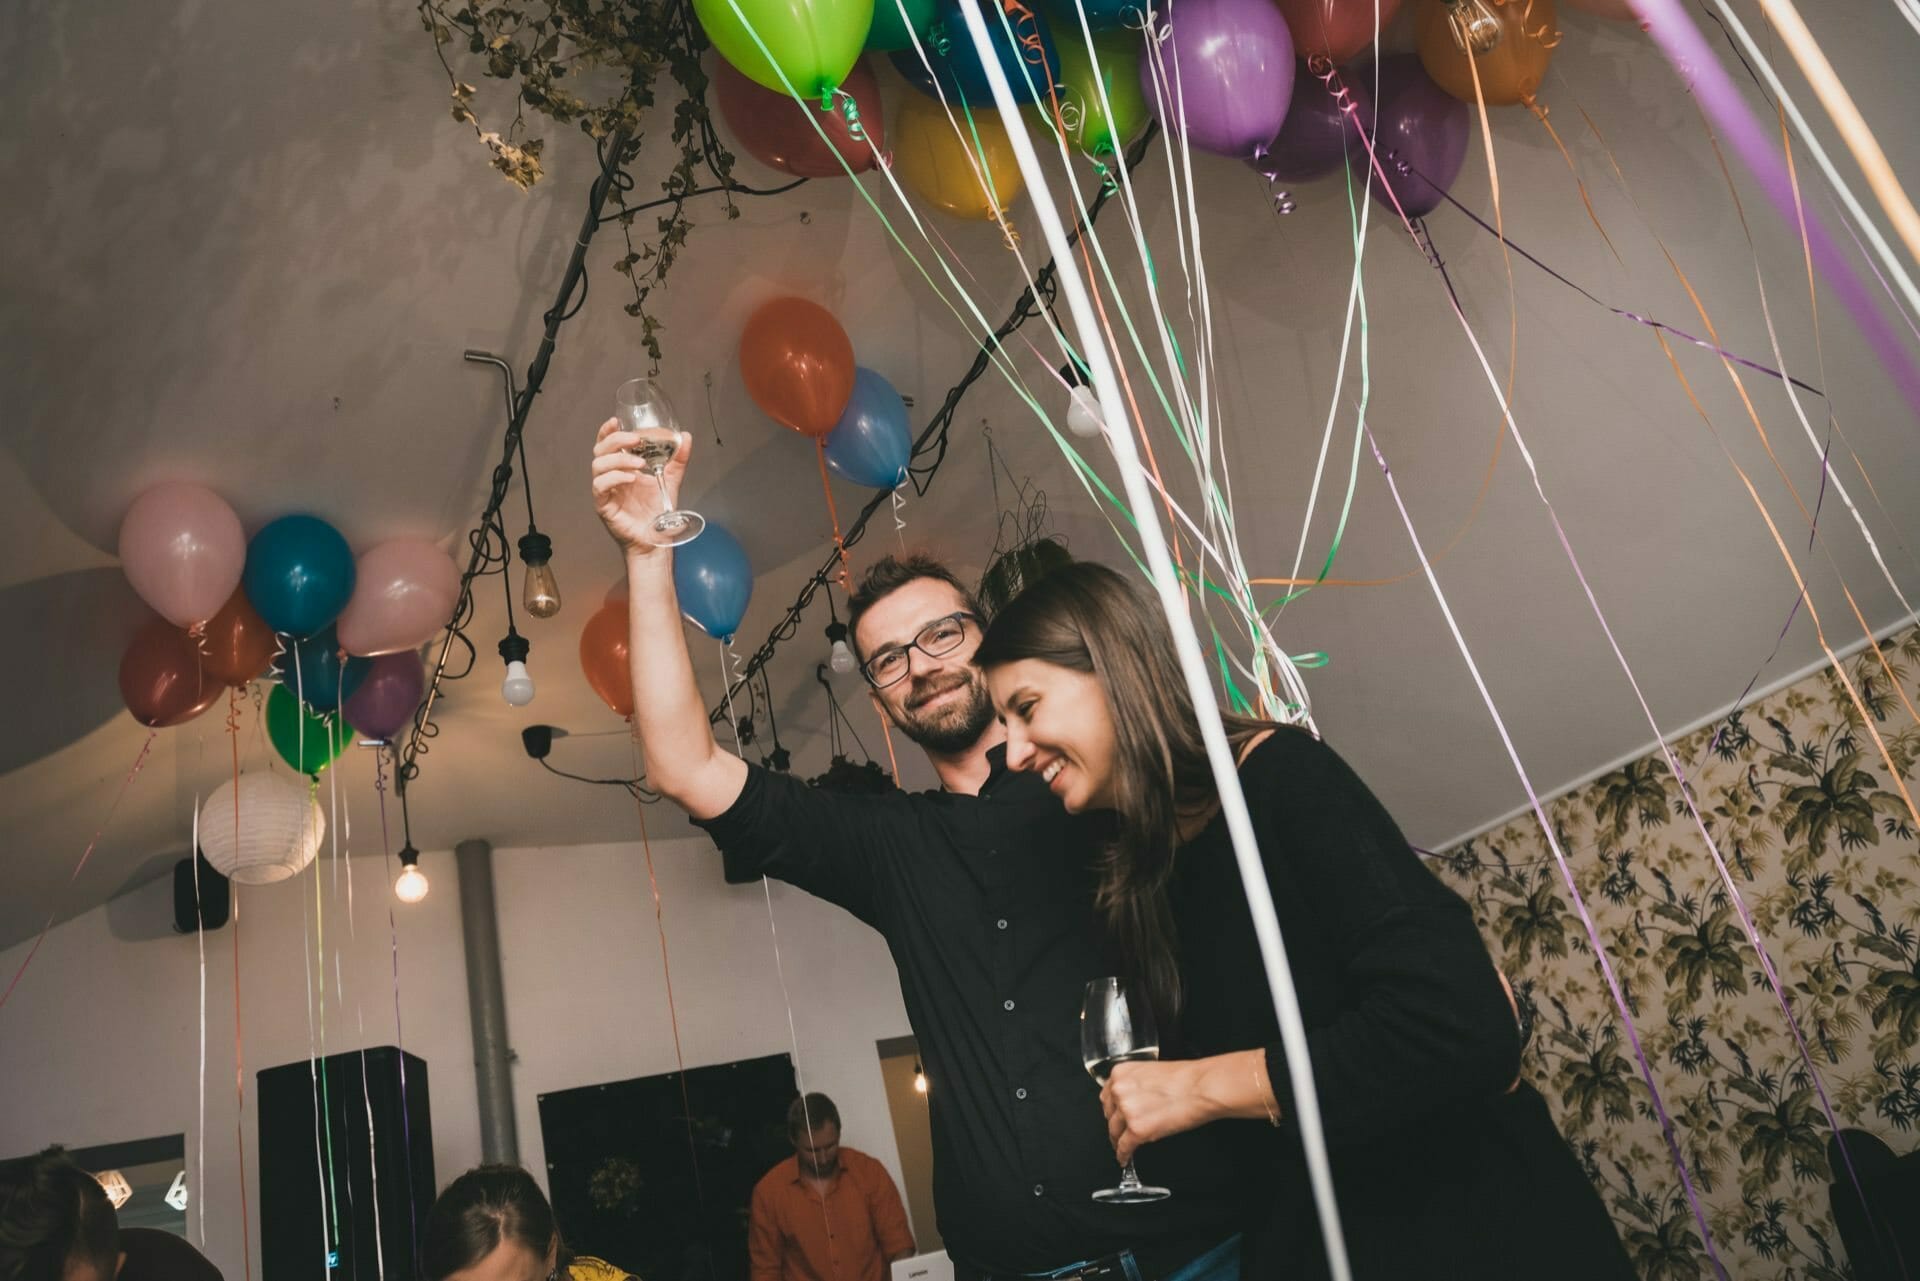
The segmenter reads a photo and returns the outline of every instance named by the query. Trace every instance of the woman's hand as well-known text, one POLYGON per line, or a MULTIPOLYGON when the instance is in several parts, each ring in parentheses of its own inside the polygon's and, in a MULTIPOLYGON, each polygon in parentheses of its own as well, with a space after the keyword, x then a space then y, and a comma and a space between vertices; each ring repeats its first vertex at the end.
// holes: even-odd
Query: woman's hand
POLYGON ((619 419, 608 419, 599 429, 592 458, 592 491, 596 509, 607 529, 628 556, 647 556, 661 550, 648 529, 653 519, 667 509, 678 494, 691 448, 691 433, 680 432, 676 452, 664 470, 666 497, 662 495, 660 482, 644 471, 639 457, 632 451, 642 438, 636 433, 621 430, 619 419))
POLYGON ((1198 1091, 1200 1069, 1205 1061, 1135 1061, 1116 1064, 1101 1095, 1111 1141, 1121 1164, 1129 1163, 1140 1146, 1193 1129, 1217 1118, 1210 1102, 1198 1091))

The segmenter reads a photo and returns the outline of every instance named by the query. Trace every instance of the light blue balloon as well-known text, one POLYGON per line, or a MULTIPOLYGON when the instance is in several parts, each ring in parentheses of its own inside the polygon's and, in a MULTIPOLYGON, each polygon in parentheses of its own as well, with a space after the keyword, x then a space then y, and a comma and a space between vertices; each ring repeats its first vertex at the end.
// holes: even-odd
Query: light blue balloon
POLYGON ((703 531, 691 541, 675 548, 673 570, 675 588, 683 615, 711 636, 730 642, 745 614, 751 596, 753 575, 747 556, 738 541, 723 527, 709 519, 703 531))
POLYGON ((825 441, 825 460, 834 471, 861 486, 890 490, 906 481, 912 446, 905 403, 886 378, 862 366, 856 369, 855 387, 844 413, 825 441))
POLYGON ((329 523, 310 515, 292 515, 275 520, 259 531, 249 543, 243 581, 246 596, 263 619, 276 633, 307 637, 333 622, 346 606, 355 586, 355 559, 346 541, 329 523))

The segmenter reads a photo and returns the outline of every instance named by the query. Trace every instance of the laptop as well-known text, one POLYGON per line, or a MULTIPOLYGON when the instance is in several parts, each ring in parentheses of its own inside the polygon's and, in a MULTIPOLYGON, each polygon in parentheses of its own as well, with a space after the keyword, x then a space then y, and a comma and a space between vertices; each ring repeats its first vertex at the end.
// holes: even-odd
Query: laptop
POLYGON ((954 1268, 946 1252, 944 1250, 898 1260, 892 1264, 891 1281, 954 1281, 954 1268))

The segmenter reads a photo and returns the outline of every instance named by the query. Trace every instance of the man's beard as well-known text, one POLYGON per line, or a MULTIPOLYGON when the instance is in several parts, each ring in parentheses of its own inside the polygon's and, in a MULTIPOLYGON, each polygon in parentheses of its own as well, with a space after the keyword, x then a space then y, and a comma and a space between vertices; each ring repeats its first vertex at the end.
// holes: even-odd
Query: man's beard
POLYGON ((961 678, 959 683, 949 682, 929 688, 917 682, 908 695, 906 707, 893 720, 908 738, 929 752, 948 756, 962 752, 977 742, 995 716, 991 700, 981 681, 975 676, 961 678), (967 693, 964 699, 933 710, 923 717, 914 711, 912 704, 960 687, 967 693))

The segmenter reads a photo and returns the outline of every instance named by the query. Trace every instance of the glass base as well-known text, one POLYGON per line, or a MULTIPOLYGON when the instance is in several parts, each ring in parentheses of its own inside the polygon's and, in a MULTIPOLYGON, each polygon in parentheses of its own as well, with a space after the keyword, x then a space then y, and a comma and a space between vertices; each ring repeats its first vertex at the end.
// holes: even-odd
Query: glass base
POLYGON ((703 517, 693 511, 668 511, 655 518, 650 527, 656 544, 663 546, 678 546, 691 541, 703 531, 706 523, 703 517))
POLYGON ((1169 1189, 1138 1184, 1127 1186, 1123 1185, 1097 1191, 1092 1194, 1092 1200, 1112 1204, 1130 1204, 1156 1201, 1168 1198, 1172 1195, 1169 1189))

